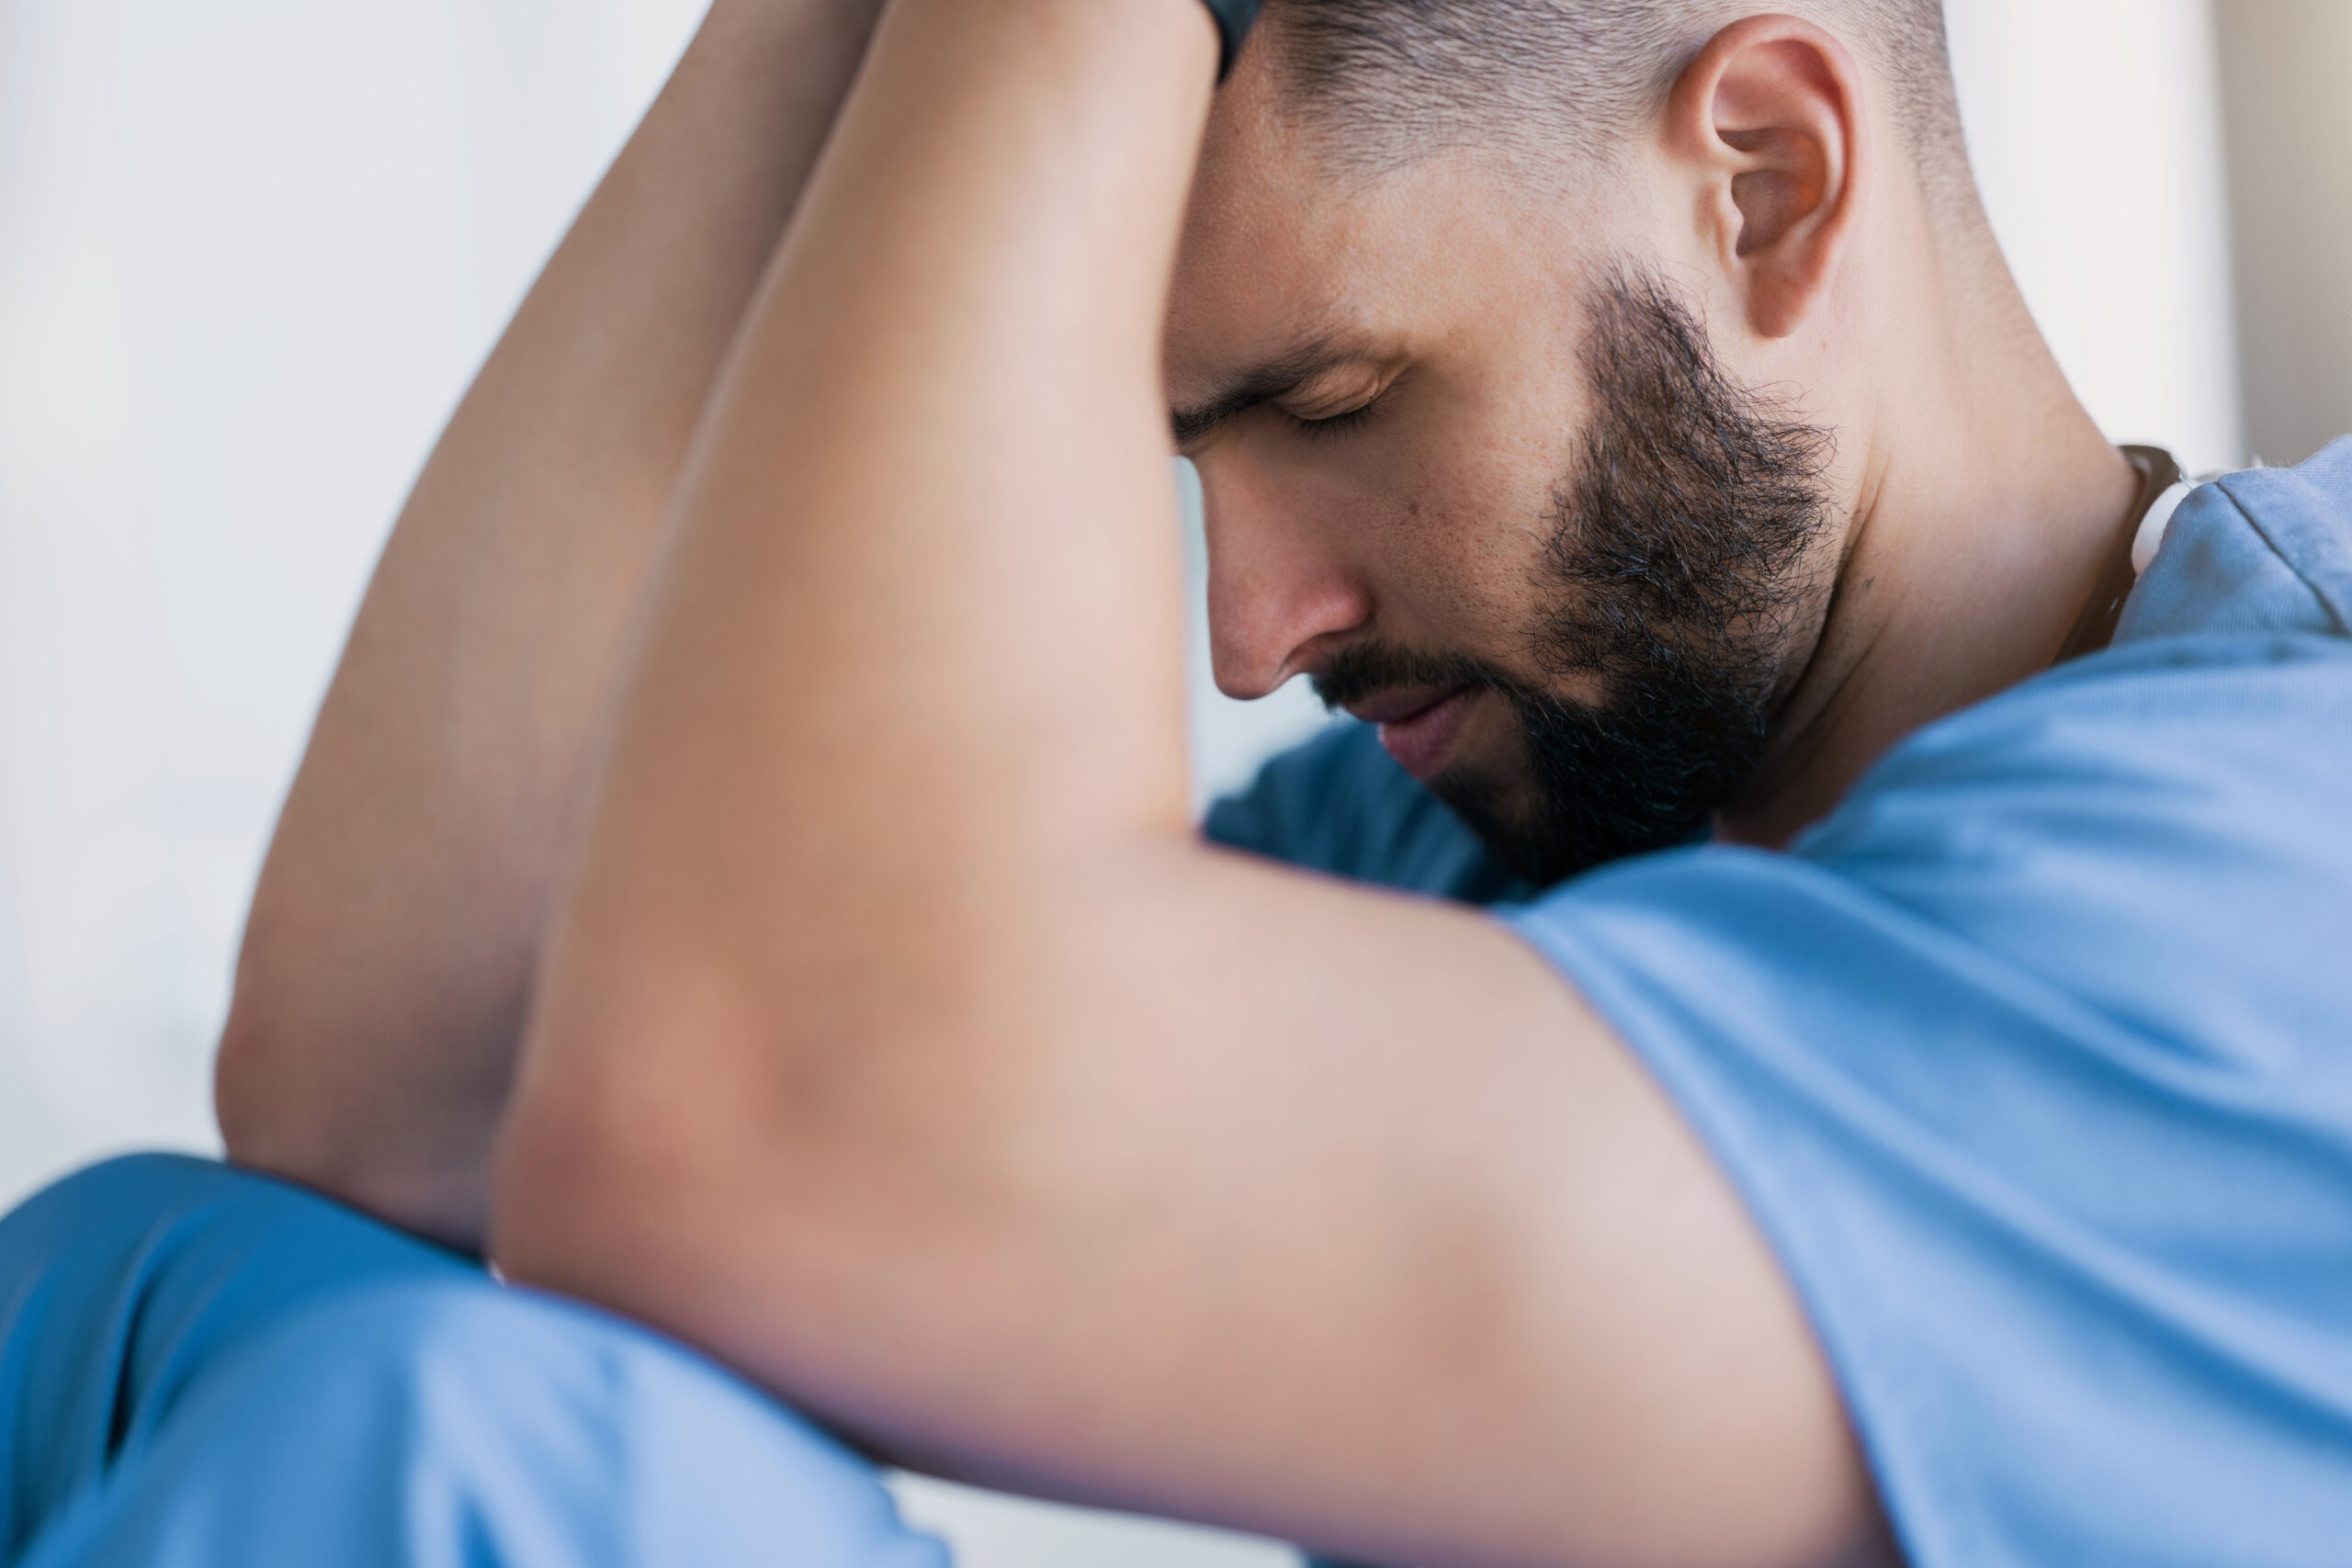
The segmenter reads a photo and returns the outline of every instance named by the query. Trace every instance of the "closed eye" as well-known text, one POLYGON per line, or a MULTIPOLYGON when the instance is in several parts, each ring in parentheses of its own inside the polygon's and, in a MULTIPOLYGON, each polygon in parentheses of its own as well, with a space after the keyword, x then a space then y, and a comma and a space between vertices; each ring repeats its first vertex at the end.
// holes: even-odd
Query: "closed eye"
POLYGON ((1350 411, 1322 418, 1308 418, 1295 414, 1284 415, 1301 434, 1310 439, 1336 438, 1357 431, 1368 423, 1377 403, 1376 399, 1350 411))

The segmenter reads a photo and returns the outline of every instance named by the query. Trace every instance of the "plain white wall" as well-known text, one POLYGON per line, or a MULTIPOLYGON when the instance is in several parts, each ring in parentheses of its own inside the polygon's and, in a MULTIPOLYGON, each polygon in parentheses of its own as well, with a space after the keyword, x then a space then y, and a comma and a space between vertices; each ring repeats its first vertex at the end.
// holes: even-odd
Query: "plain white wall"
POLYGON ((358 590, 400 496, 456 395, 556 232, 642 103, 691 17, 692 0, 0 0, 0 1191, 102 1147, 209 1140, 203 1081, 234 937, 264 836, 358 590))
POLYGON ((1948 24, 1971 151, 1990 217, 2039 322, 2085 403, 2118 442, 2153 441, 2171 447, 2192 473, 2235 466, 2244 460, 2219 82, 2209 0, 1947 0, 1948 24))
MULTIPOLYGON (((238 925, 269 824, 373 556, 429 443, 544 255, 657 85, 701 7, 681 0, 0 0, 0 1209, 42 1179, 109 1149, 212 1145, 205 1086, 238 925)), ((2116 437, 2166 439, 2196 467, 2234 462, 2240 448, 2210 18, 2203 0, 1955 0, 1951 9, 1964 104, 1992 212, 2032 304, 2085 398, 2116 437)), ((1273 1549, 920 1489, 916 1511, 951 1525, 976 1568, 1096 1563, 1193 1568, 1283 1562, 1273 1549)), ((1238 783, 1257 755, 1320 721, 1296 690, 1250 709, 1203 694, 1195 725, 1205 784, 1238 783)))
POLYGON ((2295 463, 2352 428, 2352 120, 2344 111, 2352 89, 2352 4, 2345 0, 2222 0, 2219 8, 2225 96, 2249 449, 2274 463, 2295 463))

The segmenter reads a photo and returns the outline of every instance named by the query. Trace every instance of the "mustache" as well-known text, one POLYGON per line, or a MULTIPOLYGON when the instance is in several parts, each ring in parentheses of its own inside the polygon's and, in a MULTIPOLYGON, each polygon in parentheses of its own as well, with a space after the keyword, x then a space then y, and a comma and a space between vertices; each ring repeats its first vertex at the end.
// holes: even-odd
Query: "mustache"
POLYGON ((1353 644, 1340 651, 1311 682, 1317 696, 1331 711, 1360 704, 1388 691, 1408 687, 1436 688, 1485 687, 1516 698, 1525 694, 1522 682, 1498 667, 1460 653, 1420 650, 1375 640, 1353 644))

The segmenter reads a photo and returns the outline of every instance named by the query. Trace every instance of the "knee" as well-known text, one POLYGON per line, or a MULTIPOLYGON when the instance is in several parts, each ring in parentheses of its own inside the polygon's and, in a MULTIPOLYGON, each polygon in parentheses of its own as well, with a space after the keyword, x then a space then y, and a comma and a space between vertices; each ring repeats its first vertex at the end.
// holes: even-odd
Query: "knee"
POLYGON ((153 1153, 124 1156, 101 1162, 62 1178, 27 1201, 17 1213, 70 1211, 80 1216, 171 1207, 190 1199, 200 1200, 246 1179, 216 1161, 181 1155, 153 1153))
POLYGON ((632 1325, 565 1302, 484 1283, 415 1285, 378 1292, 315 1313, 273 1353, 278 1379, 311 1410, 335 1410, 336 1441, 397 1488, 409 1506, 438 1497, 430 1513, 491 1521, 497 1531, 577 1539, 592 1562, 605 1557, 586 1542, 641 1542, 633 1561, 667 1564, 775 1559, 831 1568, 946 1568, 944 1549, 903 1527, 874 1469, 805 1421, 703 1359, 632 1325))
POLYGON ((182 1213, 214 1207, 253 1180, 215 1162, 172 1155, 137 1155, 113 1159, 70 1175, 33 1196, 0 1222, 0 1270, 51 1272, 60 1264, 77 1263, 86 1272, 100 1258, 111 1259, 182 1213))
POLYGON ((117 1159, 78 1173, 40 1193, 0 1224, 0 1301, 39 1302, 39 1312, 20 1311, 6 1324, 6 1349, 51 1363, 107 1371, 138 1426, 145 1424, 206 1366, 266 1336, 320 1301, 406 1281, 490 1282, 467 1263, 300 1190, 211 1161, 172 1156, 139 1156, 117 1159))

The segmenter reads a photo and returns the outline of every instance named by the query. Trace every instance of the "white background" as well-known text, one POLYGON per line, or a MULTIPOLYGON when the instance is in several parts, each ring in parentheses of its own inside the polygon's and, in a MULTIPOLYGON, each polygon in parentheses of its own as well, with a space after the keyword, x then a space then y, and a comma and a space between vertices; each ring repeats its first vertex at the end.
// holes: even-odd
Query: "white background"
MULTIPOLYGON (((372 558, 434 435, 537 266, 656 87, 700 11, 699 0, 0 0, 0 1206, 74 1163, 129 1146, 211 1146, 205 1083, 239 923, 267 829, 372 558)), ((1992 216, 2063 363, 2113 436, 2168 442, 2196 468, 2242 457, 2212 20, 2204 0, 1954 0, 1951 18, 1967 117, 1992 216)), ((978 1502, 927 1489, 917 1511, 948 1525, 978 1568, 1097 1562, 1158 1568, 1283 1561, 1273 1550, 978 1502)), ((1253 711, 1204 697, 1198 726, 1205 780, 1234 783, 1260 752, 1317 717, 1295 692, 1253 711)))

